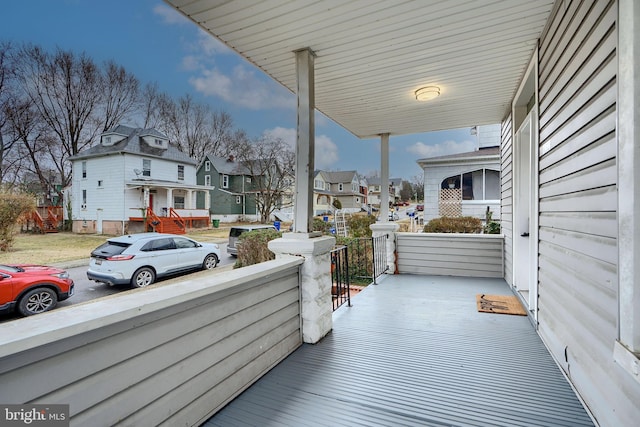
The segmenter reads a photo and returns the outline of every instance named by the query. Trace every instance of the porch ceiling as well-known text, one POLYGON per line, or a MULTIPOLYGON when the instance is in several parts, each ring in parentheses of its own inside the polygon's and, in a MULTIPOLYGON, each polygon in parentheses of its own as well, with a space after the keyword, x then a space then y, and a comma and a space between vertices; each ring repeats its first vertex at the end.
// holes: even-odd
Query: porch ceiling
POLYGON ((407 134, 500 122, 508 112, 511 101, 552 9, 553 0, 489 0, 485 1, 455 0, 364 0, 354 1, 332 0, 247 0, 239 1, 217 0, 164 0, 293 92, 296 87, 294 51, 308 47, 315 52, 316 108, 357 136, 365 139, 382 133, 407 134), (417 102, 414 93, 418 88, 430 85, 440 86, 441 95, 433 101, 417 102))

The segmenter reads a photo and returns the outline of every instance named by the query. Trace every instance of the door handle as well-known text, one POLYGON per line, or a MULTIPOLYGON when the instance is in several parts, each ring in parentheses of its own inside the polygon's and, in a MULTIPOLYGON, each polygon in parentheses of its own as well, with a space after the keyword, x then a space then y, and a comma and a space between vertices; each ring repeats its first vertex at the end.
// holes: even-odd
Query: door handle
POLYGON ((525 232, 521 234, 521 237, 529 237, 530 233, 529 235, 529 232, 525 232))

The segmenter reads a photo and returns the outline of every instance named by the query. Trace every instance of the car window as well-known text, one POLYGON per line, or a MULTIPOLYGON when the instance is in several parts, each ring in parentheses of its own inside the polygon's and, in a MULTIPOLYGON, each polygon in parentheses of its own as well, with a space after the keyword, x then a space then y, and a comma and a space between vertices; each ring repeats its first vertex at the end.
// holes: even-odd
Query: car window
POLYGON ((131 245, 128 243, 117 242, 111 241, 107 241, 101 245, 92 252, 92 255, 97 256, 112 256, 121 254, 124 250, 131 245))
POLYGON ((181 238, 180 237, 176 238, 173 238, 173 239, 175 243, 175 247, 178 249, 194 248, 197 247, 197 243, 191 240, 185 238, 181 238))
POLYGON ((141 250, 144 251, 153 251, 170 250, 175 248, 174 240, 171 238, 159 238, 150 241, 143 246, 141 250))
POLYGON ((231 228, 230 233, 230 237, 239 237, 243 232, 247 231, 247 229, 237 228, 231 228))

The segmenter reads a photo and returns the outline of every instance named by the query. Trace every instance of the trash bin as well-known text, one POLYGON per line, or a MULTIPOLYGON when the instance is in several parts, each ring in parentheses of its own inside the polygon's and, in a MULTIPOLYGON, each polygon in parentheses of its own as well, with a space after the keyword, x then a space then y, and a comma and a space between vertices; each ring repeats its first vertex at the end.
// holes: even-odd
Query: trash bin
POLYGON ((220 220, 218 219, 212 219, 212 224, 214 228, 218 228, 220 223, 220 220))
POLYGON ((280 221, 274 221, 274 226, 278 232, 279 230, 280 232, 281 223, 280 221))
POLYGON ((329 219, 328 216, 323 216, 323 220, 324 222, 328 222, 329 219))

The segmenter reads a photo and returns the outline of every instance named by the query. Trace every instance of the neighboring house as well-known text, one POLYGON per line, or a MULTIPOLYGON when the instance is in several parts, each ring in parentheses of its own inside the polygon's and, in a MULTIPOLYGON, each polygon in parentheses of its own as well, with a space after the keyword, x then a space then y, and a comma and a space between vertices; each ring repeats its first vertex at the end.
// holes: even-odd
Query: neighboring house
MULTIPOLYGON (((381 195, 381 181, 380 177, 369 177, 367 180, 368 193, 367 198, 369 204, 376 207, 380 207, 381 195)), ((390 178, 388 183, 389 187, 389 201, 394 203, 400 200, 400 193, 402 189, 402 178, 390 178)))
POLYGON ((365 208, 367 200, 366 193, 362 193, 362 179, 356 171, 339 171, 335 172, 323 171, 316 171, 314 178, 314 200, 313 207, 314 215, 319 215, 333 211, 333 200, 340 200, 341 208, 344 212, 358 212, 365 208))
POLYGON ((142 129, 119 125, 101 135, 99 144, 81 152, 70 158, 72 165, 72 181, 71 198, 73 229, 75 233, 123 234, 141 231, 157 231, 184 233, 187 227, 209 226, 208 208, 200 210, 195 209, 196 193, 207 193, 204 187, 196 185, 196 162, 173 145, 166 136, 154 129, 142 129))
POLYGON ((479 147, 475 151, 444 156, 421 159, 417 161, 424 171, 424 220, 428 221, 435 218, 445 216, 472 216, 485 219, 488 207, 494 220, 500 219, 500 124, 484 126, 478 126, 473 129, 477 135, 479 147))
MULTIPOLYGON (((256 203, 256 187, 255 177, 252 177, 249 168, 239 162, 232 156, 226 158, 207 155, 198 167, 197 174, 197 183, 209 189, 211 203, 210 208, 211 218, 226 222, 233 222, 245 219, 246 220, 255 221, 259 219, 256 203)), ((203 208, 205 201, 204 195, 199 195, 197 206, 203 208)))

